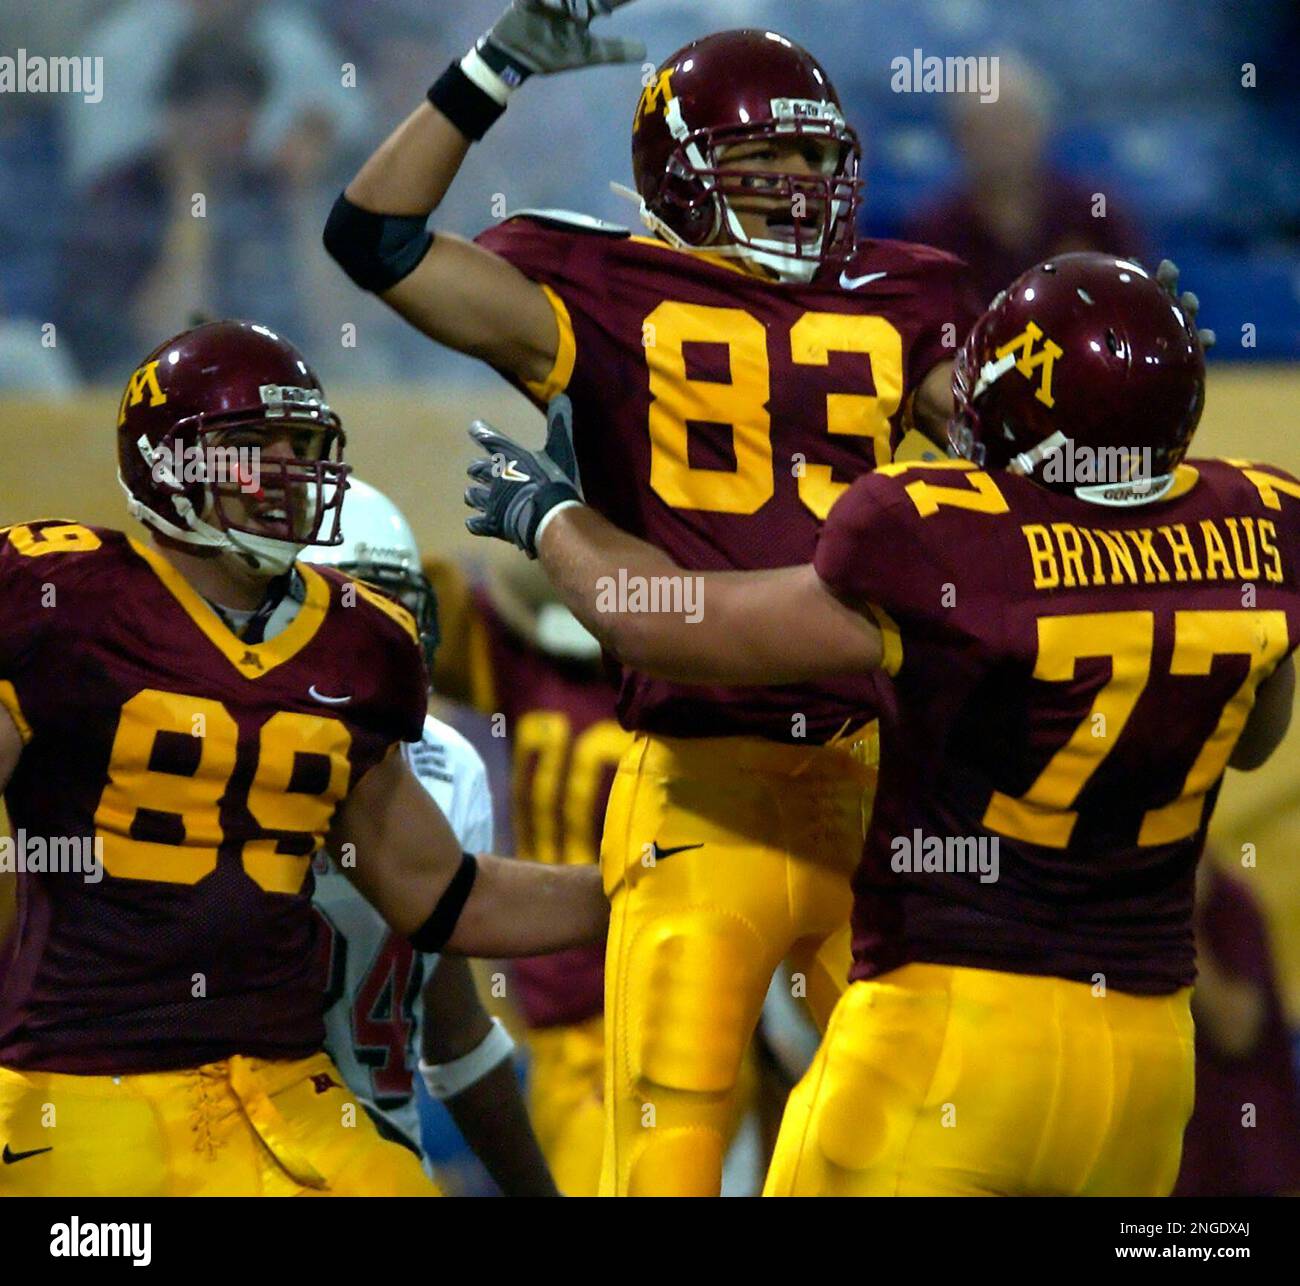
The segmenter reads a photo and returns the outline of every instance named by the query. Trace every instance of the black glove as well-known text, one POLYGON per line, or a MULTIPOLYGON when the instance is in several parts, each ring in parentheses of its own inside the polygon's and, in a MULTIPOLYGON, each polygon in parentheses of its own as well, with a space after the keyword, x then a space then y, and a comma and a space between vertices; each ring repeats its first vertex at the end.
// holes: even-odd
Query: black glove
POLYGON ((467 471, 472 481, 465 493, 466 504, 478 511, 466 520, 467 529, 474 535, 498 538, 512 543, 535 559, 538 530, 546 516, 559 506, 583 501, 572 439, 572 409, 570 400, 562 394, 549 404, 546 447, 542 450, 528 449, 480 420, 473 421, 469 435, 487 454, 471 463, 467 471))
POLYGON ((1196 321, 1199 310, 1199 299, 1193 292, 1187 291, 1180 294, 1178 290, 1180 270, 1172 260, 1165 259, 1160 262, 1157 271, 1157 280, 1175 300, 1187 315, 1191 326, 1195 329, 1203 348, 1208 351, 1216 344, 1216 336, 1214 330, 1196 327, 1196 321))

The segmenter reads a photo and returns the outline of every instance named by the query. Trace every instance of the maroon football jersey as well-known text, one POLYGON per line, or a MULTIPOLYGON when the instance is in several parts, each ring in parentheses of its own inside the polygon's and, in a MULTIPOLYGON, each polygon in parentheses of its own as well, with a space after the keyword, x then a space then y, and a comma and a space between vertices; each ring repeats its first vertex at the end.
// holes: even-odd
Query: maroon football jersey
MULTIPOLYGON (((487 593, 476 593, 474 602, 484 625, 494 691, 494 711, 504 714, 512 748, 512 822, 517 857, 552 863, 597 864, 607 800, 617 765, 632 738, 615 721, 615 690, 599 666, 556 658, 531 645, 508 627, 495 610, 487 593)), ((604 946, 596 944, 514 962, 516 994, 522 1014, 532 1028, 579 1023, 603 1011, 604 946)))
MULTIPOLYGON (((819 528, 845 486, 864 471, 888 462, 902 435, 905 413, 918 384, 936 364, 951 359, 977 314, 960 261, 930 248, 888 241, 865 241, 843 274, 826 272, 814 284, 784 284, 758 277, 716 254, 677 250, 660 241, 549 217, 519 216, 483 233, 477 240, 549 290, 562 336, 556 367, 547 382, 525 389, 538 402, 565 390, 573 400, 576 449, 586 498, 617 525, 663 548, 687 569, 753 570, 809 561, 819 528)), ((690 687, 624 672, 618 709, 625 727, 678 736, 759 735, 781 741, 823 741, 872 715, 874 684, 860 677, 818 685, 741 689, 690 687)))
POLYGON ((898 699, 898 717, 883 721, 880 783, 864 859, 855 881, 855 978, 868 978, 913 959, 1063 977, 1142 994, 1168 993, 1194 978, 1192 911, 1195 869, 1226 764, 1262 682, 1300 641, 1300 486, 1276 470, 1199 460, 1180 469, 1173 492, 1157 505, 1109 509, 1053 493, 1020 476, 984 473, 965 462, 891 468, 855 484, 831 515, 817 549, 816 570, 838 596, 875 606, 898 699))
POLYGON ((305 597, 293 622, 268 642, 242 643, 157 551, 118 532, 63 523, 10 527, 0 538, 0 694, 27 742, 5 795, 14 835, 102 843, 102 878, 30 870, 20 876, 16 938, 0 1004, 0 1065, 76 1073, 107 1074, 191 1067, 237 1053, 266 1058, 302 1058, 323 1041, 322 1002, 311 900, 310 862, 349 788, 398 741, 420 738, 427 681, 413 625, 405 611, 333 571, 299 566, 305 597))

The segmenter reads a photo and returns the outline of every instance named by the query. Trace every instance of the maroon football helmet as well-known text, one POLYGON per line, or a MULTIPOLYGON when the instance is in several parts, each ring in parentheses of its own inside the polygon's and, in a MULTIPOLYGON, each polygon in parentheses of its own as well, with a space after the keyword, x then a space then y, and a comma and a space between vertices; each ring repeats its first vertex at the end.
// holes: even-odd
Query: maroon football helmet
POLYGON ((321 384, 296 347, 264 326, 244 321, 220 321, 197 326, 165 342, 148 355, 131 376, 121 401, 118 419, 119 476, 133 515, 170 537, 188 544, 235 550, 254 567, 284 568, 304 545, 340 543, 340 514, 349 468, 341 461, 345 438, 339 419, 325 402, 321 384))
POLYGON ((707 247, 750 258, 789 280, 809 281, 822 265, 843 263, 852 251, 861 190, 859 171, 861 151, 857 136, 844 120, 838 95, 820 64, 797 44, 771 31, 748 29, 723 32, 692 42, 665 62, 642 93, 633 122, 633 169, 646 223, 669 242, 691 248, 707 247), (828 141, 838 150, 832 173, 796 176, 778 171, 720 169, 724 149, 742 143, 791 139, 796 136, 828 141), (770 239, 747 236, 730 204, 732 199, 779 198, 781 215, 770 239))
POLYGON ((1141 504, 1157 499, 1168 490, 1198 424, 1204 404, 1205 357, 1193 322, 1169 293, 1139 265, 1113 256, 1092 252, 1063 254, 1035 266, 1000 293, 974 326, 956 362, 953 385, 956 408, 948 436, 955 453, 989 468, 1009 468, 1057 491, 1105 505, 1141 504))

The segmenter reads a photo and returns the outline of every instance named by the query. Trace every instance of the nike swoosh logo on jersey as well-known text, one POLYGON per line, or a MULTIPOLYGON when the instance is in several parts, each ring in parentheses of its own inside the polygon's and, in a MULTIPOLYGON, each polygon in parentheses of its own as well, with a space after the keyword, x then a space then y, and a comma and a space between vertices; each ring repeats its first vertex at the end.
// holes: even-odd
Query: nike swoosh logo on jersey
POLYGON ((331 705, 341 705, 349 703, 352 699, 352 694, 340 696, 330 696, 320 693, 313 683, 309 688, 309 695, 318 702, 331 705))
POLYGON ((840 285, 847 290, 854 290, 863 285, 887 276, 887 272, 879 272, 866 274, 858 277, 849 277, 845 271, 840 274, 840 285))
POLYGON ((8 1165, 45 1153, 52 1151, 52 1146, 20 1152, 14 1152, 6 1142, 3 1152, 3 1164, 8 1165))
POLYGON ((674 855, 683 852, 702 848, 704 844, 702 843, 689 844, 668 848, 660 848, 657 843, 652 843, 651 850, 652 862, 656 863, 674 855))
POLYGON ((510 460, 502 472, 501 477, 506 480, 514 482, 524 482, 531 481, 530 476, 518 470, 517 466, 518 462, 514 460, 510 460))

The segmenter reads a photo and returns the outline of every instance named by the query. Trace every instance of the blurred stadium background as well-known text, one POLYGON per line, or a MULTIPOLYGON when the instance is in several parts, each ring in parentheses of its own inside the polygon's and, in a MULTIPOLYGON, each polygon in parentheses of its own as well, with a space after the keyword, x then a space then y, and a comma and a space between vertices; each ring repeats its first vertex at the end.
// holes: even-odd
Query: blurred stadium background
MULTIPOLYGON (((252 317, 284 331, 310 355, 346 422, 352 462, 406 510, 428 554, 471 557, 460 501, 465 426, 473 414, 526 430, 537 414, 483 367, 435 348, 351 287, 323 253, 319 234, 333 197, 385 131, 419 101, 432 78, 499 14, 499 0, 4 0, 0 55, 103 57, 102 100, 56 93, 0 95, 0 524, 50 515, 119 526, 125 517, 114 477, 114 420, 121 384, 137 358, 198 314, 252 317)), ((1299 472, 1300 322, 1300 6, 1282 0, 645 0, 614 18, 614 29, 643 36, 656 63, 692 37, 728 26, 767 25, 804 43, 827 65, 866 148, 868 233, 933 241, 969 255, 980 281, 995 285, 1052 250, 1090 246, 1179 263, 1217 337, 1199 453, 1266 459, 1299 472), (924 55, 998 55, 1002 89, 997 105, 890 89, 892 59, 924 55)), ((436 223, 470 236, 515 208, 565 207, 626 223, 637 215, 608 185, 630 181, 628 135, 642 71, 631 66, 536 83, 472 156, 436 223)), ((1265 908, 1289 1025, 1300 1029, 1300 734, 1294 734, 1269 767, 1249 778, 1229 773, 1215 828, 1215 852, 1243 878, 1265 908)))

